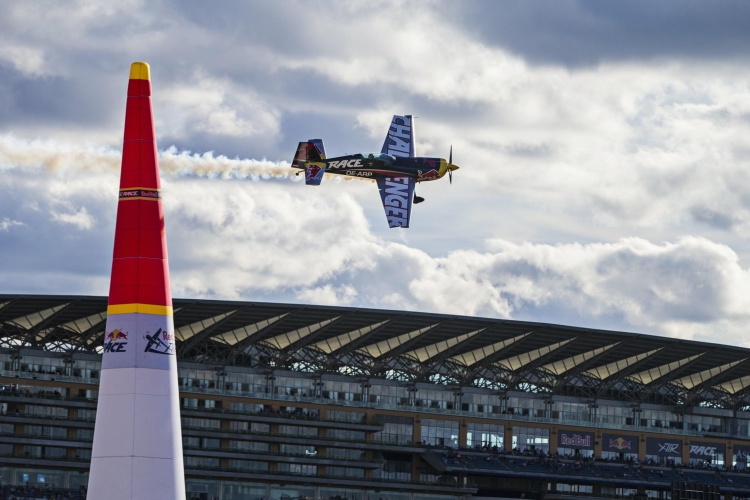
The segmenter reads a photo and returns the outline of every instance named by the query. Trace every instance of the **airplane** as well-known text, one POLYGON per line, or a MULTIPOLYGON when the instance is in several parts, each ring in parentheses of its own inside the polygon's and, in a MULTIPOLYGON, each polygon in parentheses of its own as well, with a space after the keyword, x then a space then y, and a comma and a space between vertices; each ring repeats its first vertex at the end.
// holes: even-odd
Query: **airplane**
POLYGON ((320 185, 325 173, 376 180, 385 212, 390 228, 409 228, 412 205, 420 203, 425 199, 414 194, 416 183, 437 180, 447 174, 452 184, 452 171, 459 169, 452 161, 452 145, 448 161, 442 158, 418 157, 415 153, 414 124, 412 115, 394 115, 380 153, 363 153, 327 158, 322 139, 312 139, 299 144, 291 167, 304 169, 306 185, 320 185))

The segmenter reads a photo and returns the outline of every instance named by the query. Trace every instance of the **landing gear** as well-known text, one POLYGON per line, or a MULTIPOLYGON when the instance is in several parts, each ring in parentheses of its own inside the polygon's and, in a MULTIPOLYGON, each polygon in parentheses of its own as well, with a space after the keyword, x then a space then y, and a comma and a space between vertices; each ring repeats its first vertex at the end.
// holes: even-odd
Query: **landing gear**
POLYGON ((415 204, 418 204, 424 201, 424 198, 417 196, 415 192, 413 199, 413 203, 415 204))

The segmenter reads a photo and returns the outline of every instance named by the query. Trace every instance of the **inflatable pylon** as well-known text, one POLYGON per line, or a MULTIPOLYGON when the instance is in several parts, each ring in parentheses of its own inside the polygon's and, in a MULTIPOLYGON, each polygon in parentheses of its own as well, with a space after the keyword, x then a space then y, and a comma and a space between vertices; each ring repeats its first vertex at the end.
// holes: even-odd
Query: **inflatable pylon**
POLYGON ((167 252, 151 96, 150 68, 146 62, 132 63, 128 88, 123 150, 111 280, 104 340, 104 349, 87 498, 113 500, 185 500, 185 490, 177 370, 167 252))

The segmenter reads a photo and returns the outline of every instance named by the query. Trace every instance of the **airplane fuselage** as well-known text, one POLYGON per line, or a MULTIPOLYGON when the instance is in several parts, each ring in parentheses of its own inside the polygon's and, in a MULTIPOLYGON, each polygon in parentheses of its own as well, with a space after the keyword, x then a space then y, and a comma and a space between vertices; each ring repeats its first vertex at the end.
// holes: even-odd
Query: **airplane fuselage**
POLYGON ((447 171, 447 163, 445 159, 424 157, 397 157, 381 153, 363 153, 331 158, 323 160, 310 162, 321 167, 325 165, 327 173, 340 175, 375 179, 380 176, 406 176, 414 178, 418 182, 435 180, 444 176, 447 171))

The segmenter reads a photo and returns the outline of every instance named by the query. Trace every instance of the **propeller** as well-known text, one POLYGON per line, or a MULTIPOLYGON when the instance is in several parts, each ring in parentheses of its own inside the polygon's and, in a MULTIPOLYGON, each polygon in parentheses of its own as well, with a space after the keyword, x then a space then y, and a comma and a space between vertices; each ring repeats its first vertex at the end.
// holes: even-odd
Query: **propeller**
POLYGON ((452 170, 450 167, 451 164, 452 166, 452 144, 450 147, 448 172, 449 174, 449 183, 452 184, 452 170))
POLYGON ((453 164, 452 161, 452 144, 450 148, 449 159, 447 165, 447 169, 449 177, 450 182, 452 185, 452 171, 460 168, 458 166, 453 164))

